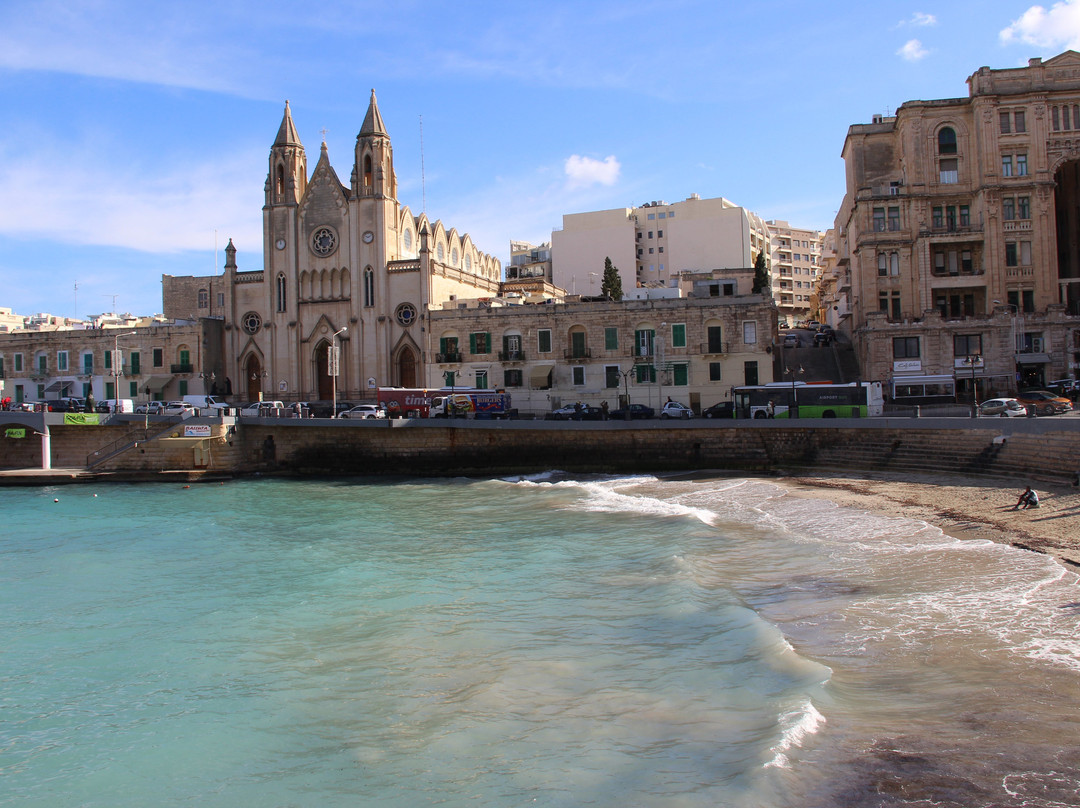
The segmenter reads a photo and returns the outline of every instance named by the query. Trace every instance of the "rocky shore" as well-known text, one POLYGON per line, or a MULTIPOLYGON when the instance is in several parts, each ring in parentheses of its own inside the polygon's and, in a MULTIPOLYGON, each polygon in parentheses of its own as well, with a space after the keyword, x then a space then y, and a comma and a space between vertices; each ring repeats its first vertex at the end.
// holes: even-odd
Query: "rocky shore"
POLYGON ((897 475, 879 474, 870 476, 825 475, 821 476, 792 476, 780 480, 792 495, 828 499, 840 505, 878 513, 921 520, 939 527, 950 535, 988 539, 1055 556, 1064 563, 1080 567, 1080 488, 1033 485, 1040 498, 1039 509, 1012 510, 1027 481, 1018 480, 1016 486, 1004 487, 998 483, 947 475, 897 475))

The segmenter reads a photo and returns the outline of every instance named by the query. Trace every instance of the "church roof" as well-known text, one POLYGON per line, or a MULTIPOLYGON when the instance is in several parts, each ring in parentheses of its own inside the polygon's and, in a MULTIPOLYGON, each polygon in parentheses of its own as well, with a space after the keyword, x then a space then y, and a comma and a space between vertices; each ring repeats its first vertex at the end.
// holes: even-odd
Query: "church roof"
POLYGON ((274 143, 275 146, 302 146, 298 133, 292 119, 288 100, 286 100, 283 119, 274 143))
POLYGON ((362 126, 359 134, 360 136, 371 135, 379 135, 388 136, 387 132, 380 113, 378 107, 374 89, 372 89, 369 106, 362 126))

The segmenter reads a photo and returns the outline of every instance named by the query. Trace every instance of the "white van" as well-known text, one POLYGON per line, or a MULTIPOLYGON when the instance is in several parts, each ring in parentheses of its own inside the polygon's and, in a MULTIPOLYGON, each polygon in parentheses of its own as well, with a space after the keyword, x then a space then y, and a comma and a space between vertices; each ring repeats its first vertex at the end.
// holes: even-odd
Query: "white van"
POLYGON ((206 394, 199 395, 186 395, 182 397, 184 401, 193 405, 200 413, 210 415, 219 415, 221 410, 229 409, 230 406, 223 398, 206 394))
POLYGON ((102 400, 96 404, 95 410, 100 413, 134 413, 135 407, 133 399, 122 399, 117 400, 113 399, 102 400))

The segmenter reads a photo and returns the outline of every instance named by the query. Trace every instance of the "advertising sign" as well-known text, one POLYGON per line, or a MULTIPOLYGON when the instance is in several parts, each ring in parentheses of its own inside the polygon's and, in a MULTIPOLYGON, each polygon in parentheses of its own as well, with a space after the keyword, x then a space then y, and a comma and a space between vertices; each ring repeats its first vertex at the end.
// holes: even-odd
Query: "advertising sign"
POLYGON ((22 439, 26 437, 27 433, 26 428, 20 427, 17 428, 9 427, 5 429, 5 438, 22 439))
POLYGON ((95 413, 64 413, 63 423, 66 425, 100 425, 100 421, 99 414, 95 413))
POLYGON ((185 425, 184 430, 184 437, 191 437, 210 438, 212 435, 211 426, 207 424, 199 424, 197 425, 185 425))

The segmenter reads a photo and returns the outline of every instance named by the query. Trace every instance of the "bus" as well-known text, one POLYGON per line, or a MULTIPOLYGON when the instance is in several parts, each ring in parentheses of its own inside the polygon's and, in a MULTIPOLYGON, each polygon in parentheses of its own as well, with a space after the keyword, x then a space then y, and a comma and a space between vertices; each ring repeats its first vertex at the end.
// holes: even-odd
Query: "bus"
POLYGON ((883 415, 884 403, 881 382, 869 382, 842 384, 801 382, 775 382, 770 384, 738 387, 734 388, 735 418, 770 418, 769 408, 772 401, 773 418, 793 418, 877 417, 883 415))

